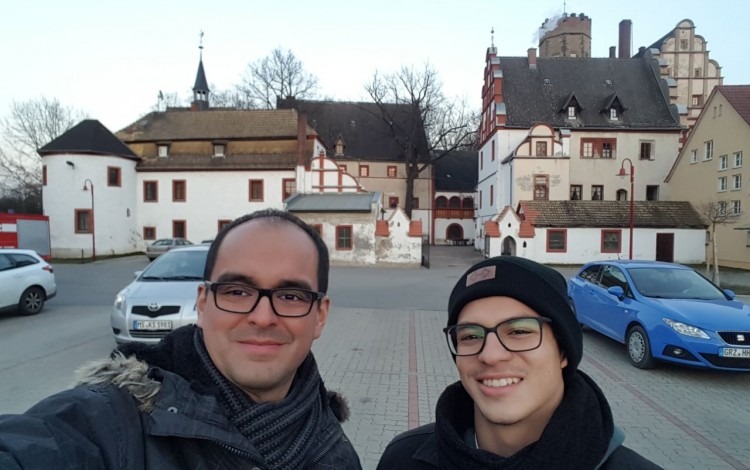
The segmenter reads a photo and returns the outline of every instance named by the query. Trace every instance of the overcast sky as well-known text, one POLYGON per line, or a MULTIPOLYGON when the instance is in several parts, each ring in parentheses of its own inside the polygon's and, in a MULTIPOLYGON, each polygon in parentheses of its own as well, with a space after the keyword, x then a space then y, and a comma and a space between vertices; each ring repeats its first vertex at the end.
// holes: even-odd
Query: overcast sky
MULTIPOLYGON (((13 101, 20 102, 44 96, 59 99, 64 105, 77 107, 115 132, 149 111, 156 103, 159 90, 186 96, 193 85, 198 61, 200 31, 204 31, 204 64, 209 85, 225 90, 238 83, 247 64, 269 54, 276 46, 292 50, 308 71, 318 77, 321 95, 339 100, 366 100, 363 86, 376 71, 391 72, 406 64, 421 67, 427 61, 438 71, 448 95, 465 97, 479 110, 485 52, 491 41, 490 29, 495 28, 494 41, 500 55, 524 56, 529 47, 538 47, 538 30, 545 19, 563 13, 563 1, 547 0, 508 1, 504 0, 382 0, 375 2, 333 0, 305 1, 191 1, 131 0, 127 2, 42 0, 13 3, 13 8, 4 8, 0 39, 3 49, 3 70, 1 75, 0 116, 6 116, 13 101)), ((567 13, 584 13, 592 19, 592 56, 606 58, 610 46, 617 45, 619 21, 626 18, 633 21, 633 50, 652 44, 686 17, 694 21, 697 33, 707 40, 711 58, 719 62, 726 84, 750 84, 750 62, 747 58, 750 3, 743 0, 589 0, 567 0, 567 13)))

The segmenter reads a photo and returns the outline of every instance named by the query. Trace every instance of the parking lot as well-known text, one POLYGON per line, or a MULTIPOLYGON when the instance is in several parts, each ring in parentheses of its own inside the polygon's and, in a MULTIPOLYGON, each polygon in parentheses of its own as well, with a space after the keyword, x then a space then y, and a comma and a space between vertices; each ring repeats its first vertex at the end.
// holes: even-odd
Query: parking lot
MULTIPOLYGON (((432 247, 432 269, 332 268, 331 277, 332 310, 323 336, 313 348, 326 385, 347 395, 353 416, 344 426, 367 468, 374 468, 385 445, 395 434, 433 419, 435 403, 443 388, 458 378, 441 331, 446 319, 445 307, 452 286, 470 263, 479 259, 470 247, 432 247)), ((623 346, 587 330, 584 335, 584 357, 580 367, 597 381, 610 401, 617 423, 626 431, 626 444, 667 469, 747 469, 750 461, 750 441, 746 438, 750 423, 750 374, 696 370, 664 365, 654 370, 642 371, 631 366, 623 346)), ((149 262, 144 255, 85 264, 56 264, 59 296, 48 303, 43 312, 35 317, 0 317, 0 413, 21 412, 45 396, 70 385, 73 372, 81 363, 107 355, 114 345, 109 324, 109 312, 115 293, 149 262)))

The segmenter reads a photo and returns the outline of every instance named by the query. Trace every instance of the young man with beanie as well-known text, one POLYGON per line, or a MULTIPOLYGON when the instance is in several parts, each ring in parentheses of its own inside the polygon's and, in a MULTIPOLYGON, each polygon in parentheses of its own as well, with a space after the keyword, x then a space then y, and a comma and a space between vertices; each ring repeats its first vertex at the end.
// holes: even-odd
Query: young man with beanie
POLYGON ((624 433, 614 425, 611 411, 606 399, 592 379, 577 369, 583 353, 582 332, 568 301, 565 278, 557 271, 527 259, 513 256, 502 256, 485 260, 470 268, 459 280, 450 295, 447 326, 444 331, 461 379, 449 387, 439 397, 436 408, 436 422, 406 432, 396 437, 387 447, 377 468, 382 470, 457 469, 571 470, 602 469, 660 469, 656 465, 623 445, 624 433))
POLYGON ((323 330, 331 302, 327 296, 329 261, 327 248, 315 230, 290 213, 268 209, 235 219, 219 233, 208 252, 203 282, 197 290, 198 324, 178 328, 156 345, 124 345, 108 359, 88 366, 78 386, 47 398, 22 415, 0 416, 0 469, 267 469, 361 469, 359 458, 339 424, 349 415, 344 399, 325 388, 310 347, 323 330))

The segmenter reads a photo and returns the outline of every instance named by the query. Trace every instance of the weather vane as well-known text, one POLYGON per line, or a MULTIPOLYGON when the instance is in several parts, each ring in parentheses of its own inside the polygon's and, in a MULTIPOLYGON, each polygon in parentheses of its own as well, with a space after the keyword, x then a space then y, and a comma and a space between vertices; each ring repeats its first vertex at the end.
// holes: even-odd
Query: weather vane
POLYGON ((494 27, 492 27, 491 32, 491 47, 495 48, 494 47, 494 27))

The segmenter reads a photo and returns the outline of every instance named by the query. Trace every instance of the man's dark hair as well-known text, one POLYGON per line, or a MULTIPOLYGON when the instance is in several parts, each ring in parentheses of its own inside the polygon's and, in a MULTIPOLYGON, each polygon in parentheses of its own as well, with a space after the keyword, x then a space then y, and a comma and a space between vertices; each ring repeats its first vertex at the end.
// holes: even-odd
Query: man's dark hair
POLYGON ((212 243, 208 253, 203 276, 205 280, 210 280, 216 261, 219 249, 225 237, 230 231, 238 226, 250 221, 264 219, 269 221, 286 222, 293 224, 303 230, 312 240, 318 252, 318 268, 317 272, 318 284, 318 291, 327 293, 329 270, 329 255, 327 247, 320 236, 318 231, 303 221, 298 217, 286 211, 275 209, 263 209, 240 217, 223 227, 212 243))

